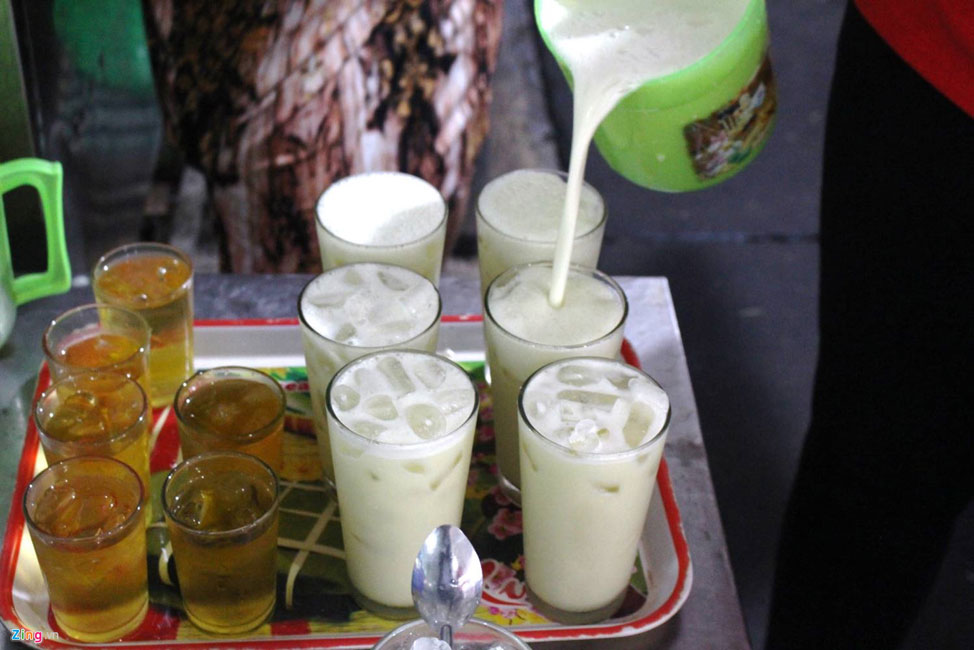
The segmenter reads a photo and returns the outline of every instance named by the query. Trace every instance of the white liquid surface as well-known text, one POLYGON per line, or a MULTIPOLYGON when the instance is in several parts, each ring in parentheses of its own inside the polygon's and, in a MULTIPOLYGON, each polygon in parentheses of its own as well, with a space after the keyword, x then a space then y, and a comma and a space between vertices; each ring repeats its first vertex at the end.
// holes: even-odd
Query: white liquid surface
POLYGON ((562 305, 588 148, 599 124, 625 95, 646 82, 678 71, 701 59, 715 48, 729 35, 743 15, 749 0, 602 0, 598 2, 584 2, 580 0, 541 0, 538 10, 538 21, 572 75, 574 97, 572 138, 567 192, 555 255, 549 300, 554 305, 562 305))
POLYGON ((552 307, 547 298, 552 275, 548 265, 523 267, 508 279, 497 280, 488 294, 488 305, 492 319, 510 334, 534 343, 564 347, 591 342, 609 334, 622 322, 625 306, 617 291, 610 285, 587 273, 573 273, 567 285, 565 304, 558 308, 552 307))
POLYGON ((523 401, 529 422, 543 436, 572 451, 586 453, 616 453, 634 449, 651 440, 662 430, 670 403, 665 392, 639 372, 621 364, 579 359, 546 368, 534 376, 524 392, 523 401))
POLYGON ((369 347, 387 346, 411 339, 430 327, 439 312, 439 299, 435 288, 426 278, 406 269, 388 265, 361 263, 331 270, 319 276, 305 289, 301 299, 301 314, 309 326, 324 337, 350 346, 369 347))
POLYGON ((375 172, 350 176, 331 185, 318 201, 316 212, 319 223, 337 237, 359 245, 392 246, 410 243, 434 231, 446 217, 446 208, 442 197, 435 187, 418 177, 398 172, 375 172))
MULTIPOLYGON (((478 208, 488 224, 507 235, 535 242, 554 242, 558 234, 567 188, 565 180, 555 173, 537 170, 517 170, 503 175, 493 180, 485 186, 478 198, 478 208)), ((587 233, 598 225, 605 211, 604 203, 598 193, 590 186, 583 186, 577 226, 577 234, 587 233)))
POLYGON ((368 357, 355 364, 354 368, 339 375, 331 389, 332 408, 344 425, 356 433, 379 442, 393 444, 417 444, 440 438, 454 431, 471 416, 475 402, 474 390, 464 372, 453 364, 431 355, 390 352, 384 355, 368 357))

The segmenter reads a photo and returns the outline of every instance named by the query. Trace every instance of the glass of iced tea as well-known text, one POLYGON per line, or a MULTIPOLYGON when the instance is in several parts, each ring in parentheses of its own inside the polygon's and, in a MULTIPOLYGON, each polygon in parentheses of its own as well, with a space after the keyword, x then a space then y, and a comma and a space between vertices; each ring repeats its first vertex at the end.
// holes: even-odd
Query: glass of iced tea
POLYGON ((146 546, 144 522, 144 492, 138 477, 130 467, 114 459, 99 457, 77 457, 51 465, 32 480, 24 493, 23 512, 41 571, 47 584, 53 615, 61 630, 74 639, 97 643, 117 640, 139 627, 148 609, 146 546))
POLYGON ((149 359, 151 385, 150 398, 153 407, 169 403, 182 381, 193 373, 193 265, 187 255, 173 247, 158 243, 140 242, 119 247, 105 254, 96 264, 93 273, 93 288, 97 301, 127 308, 141 315, 149 325, 151 336, 149 359))
POLYGON ((162 498, 185 612, 192 623, 204 631, 221 634, 238 634, 254 629, 270 617, 275 607, 278 516, 278 480, 273 470, 257 457, 233 451, 209 451, 186 460, 172 470, 164 482, 162 498))
POLYGON ((54 383, 42 393, 35 405, 33 417, 48 464, 78 456, 103 456, 113 458, 126 464, 137 473, 145 493, 149 495, 149 431, 151 419, 146 396, 139 384, 129 378, 109 372, 102 371, 66 377, 54 383))
POLYGON ((150 387, 148 365, 150 330, 144 318, 132 311, 121 307, 99 304, 88 304, 66 311, 53 320, 44 333, 42 343, 52 379, 57 380, 69 375, 99 371, 109 371, 126 376, 138 382, 147 393, 150 387))
POLYGON ((225 449, 234 450, 257 456, 277 472, 281 472, 282 460, 283 426, 286 404, 285 394, 279 383, 272 377, 260 371, 246 367, 226 366, 199 371, 181 385, 174 402, 183 457, 190 458, 205 451, 225 449))

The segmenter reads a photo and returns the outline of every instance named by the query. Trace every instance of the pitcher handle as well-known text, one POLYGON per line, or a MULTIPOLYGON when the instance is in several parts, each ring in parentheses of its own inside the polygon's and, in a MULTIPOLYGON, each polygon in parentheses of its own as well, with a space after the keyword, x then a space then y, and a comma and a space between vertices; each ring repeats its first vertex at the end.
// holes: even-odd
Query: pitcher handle
MULTIPOLYGON (((47 268, 45 272, 25 274, 14 279, 12 284, 14 300, 17 305, 45 296, 66 292, 71 287, 71 272, 66 243, 63 219, 63 176, 61 163, 32 158, 25 158, 4 163, 4 173, 0 180, 0 195, 22 185, 30 185, 37 190, 41 203, 46 234, 47 268)), ((10 247, 6 236, 0 245, 10 247)))

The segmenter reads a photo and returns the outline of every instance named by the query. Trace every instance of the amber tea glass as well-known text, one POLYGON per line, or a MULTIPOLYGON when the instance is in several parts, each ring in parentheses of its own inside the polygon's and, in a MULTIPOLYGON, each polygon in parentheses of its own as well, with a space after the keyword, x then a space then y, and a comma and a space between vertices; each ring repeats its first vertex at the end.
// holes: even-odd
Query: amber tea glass
POLYGON ((272 469, 256 457, 232 451, 210 451, 184 461, 170 472, 163 486, 163 503, 185 612, 192 623, 204 631, 220 634, 238 634, 257 628, 273 614, 276 600, 276 573, 278 514, 278 479, 272 469))
POLYGON ((151 336, 149 363, 151 384, 150 399, 153 406, 161 406, 170 403, 181 383, 193 373, 193 265, 188 256, 176 248, 163 244, 143 242, 121 246, 105 254, 96 264, 93 273, 93 288, 97 301, 127 308, 141 315, 149 325, 151 336))
POLYGON ((150 383, 148 360, 150 340, 149 326, 139 314, 125 308, 101 304, 88 304, 68 310, 53 320, 45 331, 41 341, 52 379, 57 380, 69 375, 88 373, 94 371, 111 371, 137 381, 148 394, 150 383))
POLYGON ((280 472, 282 465, 283 424, 286 406, 286 396, 279 383, 272 377, 260 371, 246 367, 226 366, 199 371, 181 385, 174 402, 183 457, 189 458, 209 450, 234 450, 253 455, 264 461, 276 472, 280 472))
POLYGON ((31 481, 24 493, 23 512, 41 571, 47 584, 53 615, 60 629, 69 636, 80 641, 99 643, 117 640, 139 627, 148 609, 147 551, 144 524, 145 494, 138 477, 130 467, 114 459, 98 457, 77 457, 51 465, 31 481))
POLYGON ((34 420, 45 456, 49 464, 77 456, 99 456, 110 457, 126 464, 136 472, 146 494, 150 494, 149 453, 149 433, 151 418, 145 393, 134 380, 109 372, 96 372, 82 375, 73 375, 56 382, 43 392, 34 407, 34 420))

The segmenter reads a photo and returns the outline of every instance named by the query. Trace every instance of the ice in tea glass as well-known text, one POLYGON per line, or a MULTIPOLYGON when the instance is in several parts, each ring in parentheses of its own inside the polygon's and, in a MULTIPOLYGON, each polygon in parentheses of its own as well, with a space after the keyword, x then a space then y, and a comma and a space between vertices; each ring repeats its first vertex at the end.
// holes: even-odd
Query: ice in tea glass
POLYGON ((356 262, 378 262, 399 265, 413 270, 438 285, 441 270, 448 212, 444 199, 436 188, 420 177, 400 172, 370 172, 350 176, 335 182, 324 191, 316 205, 316 227, 323 271, 356 262))
POLYGON ((149 326, 139 314, 125 308, 103 304, 88 304, 68 310, 53 320, 44 333, 42 343, 52 379, 57 380, 69 375, 98 371, 109 371, 118 373, 137 381, 148 395, 150 384, 148 359, 150 340, 149 326))
POLYGON ((153 406, 161 406, 170 403, 180 384, 193 373, 193 265, 188 256, 174 247, 158 243, 140 242, 119 247, 105 254, 96 264, 93 273, 93 290, 98 301, 127 308, 141 315, 149 325, 151 336, 149 362, 151 386, 150 399, 153 406))
MULTIPOLYGON (((77 456, 103 456, 113 458, 126 464, 136 472, 146 495, 150 495, 149 436, 151 417, 146 396, 139 384, 124 376, 105 371, 68 376, 54 383, 42 393, 34 407, 34 420, 45 456, 49 464, 77 456)), ((151 519, 149 504, 151 500, 146 496, 146 520, 151 519)))
POLYGON ((490 284, 486 296, 484 326, 493 397, 495 438, 500 487, 509 498, 519 503, 520 470, 518 460, 517 397, 522 384, 535 370, 550 362, 567 357, 583 356, 616 357, 621 348, 628 304, 623 290, 611 277, 595 269, 570 267, 563 306, 553 309, 548 300, 553 264, 544 262, 517 266, 503 273, 490 284))
POLYGON ((337 373, 328 387, 327 409, 346 561, 354 597, 362 606, 381 615, 396 618, 415 616, 411 591, 411 576, 416 553, 432 529, 443 524, 460 525, 478 409, 477 391, 466 372, 455 363, 437 355, 415 350, 384 350, 354 360, 337 373))
POLYGON ((139 478, 130 467, 114 459, 99 457, 75 457, 52 465, 36 476, 27 487, 23 500, 24 517, 48 591, 55 621, 64 633, 79 641, 99 643, 117 640, 139 627, 148 609, 147 551, 144 518, 145 495, 139 478))
POLYGON ((312 279, 303 289, 297 302, 310 391, 313 420, 325 479, 334 485, 334 473, 327 420, 325 414, 327 399, 325 395, 329 382, 338 370, 348 362, 375 351, 392 348, 418 349, 432 352, 436 350, 441 312, 440 295, 432 282, 414 271, 394 265, 374 263, 356 263, 327 271, 312 279))
MULTIPOLYGON (((476 619, 471 619, 461 627, 453 630, 453 650, 530 650, 530 646, 514 634, 496 625, 476 619)), ((438 647, 436 643, 439 639, 439 630, 433 630, 424 620, 416 620, 402 625, 387 634, 374 646, 372 650, 412 650, 415 644, 421 644, 416 647, 434 650, 438 647)))
POLYGON ((560 360, 542 367, 526 381, 519 397, 520 461, 526 582, 533 604, 551 619, 573 624, 589 623, 612 616, 624 599, 644 527, 669 424, 670 408, 667 393, 645 372, 614 359, 589 357, 560 360))
MULTIPOLYGON (((482 298, 491 281, 507 269, 520 264, 541 261, 552 261, 565 201, 567 175, 559 171, 539 169, 522 169, 509 172, 490 181, 479 194, 476 207, 476 223, 482 298)), ((603 198, 590 184, 583 184, 571 257, 571 262, 582 267, 593 268, 597 266, 605 226, 607 211, 603 198)))
POLYGON ((276 600, 276 571, 279 492, 277 476, 267 464, 254 456, 233 451, 208 451, 184 461, 173 469, 164 481, 162 497, 184 609, 190 621, 203 631, 221 634, 238 634, 257 628, 273 614, 276 600))
POLYGON ((236 366, 224 366, 199 371, 183 383, 176 395, 174 402, 183 457, 189 458, 210 450, 235 450, 258 457, 279 473, 282 467, 283 431, 286 400, 284 391, 274 378, 258 370, 236 366))

